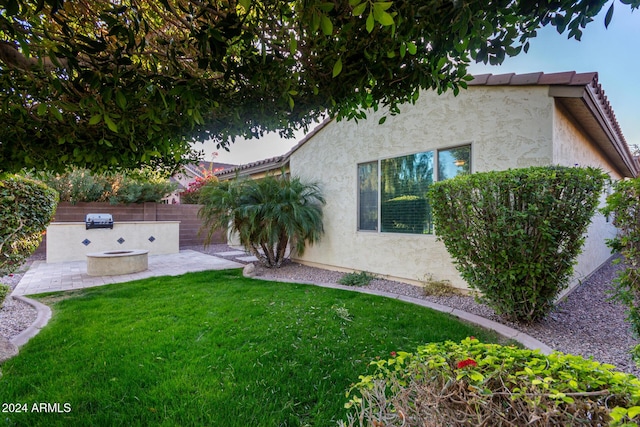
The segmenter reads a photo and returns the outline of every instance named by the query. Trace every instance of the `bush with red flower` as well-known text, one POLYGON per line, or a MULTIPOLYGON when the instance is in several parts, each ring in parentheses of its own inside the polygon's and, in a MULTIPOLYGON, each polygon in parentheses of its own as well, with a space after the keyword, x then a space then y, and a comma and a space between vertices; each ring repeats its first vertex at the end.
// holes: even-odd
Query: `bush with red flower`
POLYGON ((210 184, 218 182, 218 178, 213 175, 207 175, 204 177, 196 177, 195 180, 188 184, 188 188, 181 193, 181 203, 186 204, 200 204, 200 192, 203 187, 210 184))
POLYGON ((388 359, 381 358, 371 362, 373 374, 360 376, 360 381, 347 392, 350 399, 345 406, 350 409, 346 422, 339 422, 340 426, 464 426, 470 425, 501 426, 525 425, 532 426, 569 425, 602 426, 627 426, 640 424, 640 381, 632 375, 614 371, 615 367, 579 357, 555 352, 549 355, 526 349, 481 343, 476 338, 468 338, 460 342, 432 343, 419 347, 415 353, 397 351, 388 359))

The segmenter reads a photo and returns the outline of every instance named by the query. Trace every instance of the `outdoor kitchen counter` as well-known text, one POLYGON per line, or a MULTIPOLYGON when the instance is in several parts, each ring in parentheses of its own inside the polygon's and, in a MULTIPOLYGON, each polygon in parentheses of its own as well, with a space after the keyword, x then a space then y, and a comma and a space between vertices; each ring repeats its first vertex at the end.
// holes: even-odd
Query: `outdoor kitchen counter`
POLYGON ((114 220, 113 228, 102 228, 86 229, 86 222, 54 222, 47 227, 46 238, 46 263, 86 260, 86 255, 90 253, 139 249, 149 251, 149 255, 179 253, 179 233, 180 221, 125 221, 119 222, 114 220))

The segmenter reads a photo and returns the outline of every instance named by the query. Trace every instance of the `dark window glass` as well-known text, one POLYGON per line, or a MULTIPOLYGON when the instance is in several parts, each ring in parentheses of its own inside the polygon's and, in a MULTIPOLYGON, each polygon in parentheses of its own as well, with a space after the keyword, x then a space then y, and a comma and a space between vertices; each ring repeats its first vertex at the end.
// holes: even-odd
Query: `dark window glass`
POLYGON ((378 229, 378 161, 358 165, 358 170, 359 190, 358 197, 359 203, 358 226, 358 230, 372 230, 374 231, 378 229))

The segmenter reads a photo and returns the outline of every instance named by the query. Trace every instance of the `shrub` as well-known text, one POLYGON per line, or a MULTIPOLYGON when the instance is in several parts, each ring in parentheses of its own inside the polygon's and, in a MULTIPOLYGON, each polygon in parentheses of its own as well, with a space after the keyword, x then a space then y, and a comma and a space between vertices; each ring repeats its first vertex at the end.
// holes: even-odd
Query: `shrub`
POLYGON ((111 190, 111 183, 102 175, 98 175, 94 176, 89 170, 74 168, 63 174, 54 174, 42 173, 37 177, 58 192, 60 201, 68 202, 75 204, 79 202, 94 201, 98 201, 102 202, 107 201, 111 190))
POLYGON ((525 425, 529 426, 570 425, 603 426, 635 425, 640 419, 640 381, 631 375, 614 371, 614 367, 576 356, 557 353, 546 356, 535 351, 482 343, 472 337, 460 342, 431 343, 418 348, 416 353, 394 352, 391 358, 370 362, 375 372, 364 376, 348 392, 349 401, 345 406, 351 410, 347 422, 339 425, 357 426, 442 426, 465 425, 502 426, 525 425))
POLYGON ((145 169, 116 173, 96 174, 86 169, 73 168, 63 174, 40 173, 36 176, 60 194, 60 200, 74 204, 81 202, 110 202, 111 204, 128 203, 158 202, 176 189, 177 184, 171 182, 157 172, 145 169))
POLYGON ((436 233, 443 242, 461 274, 471 288, 481 292, 480 299, 500 314, 512 320, 530 322, 543 318, 551 309, 558 294, 568 286, 576 257, 580 253, 587 227, 595 211, 606 177, 601 171, 593 168, 533 167, 531 168, 466 175, 433 184, 430 193, 436 233))
POLYGON ((207 185, 218 182, 218 177, 211 175, 203 178, 197 177, 193 182, 189 183, 188 188, 180 194, 181 199, 181 203, 188 204, 200 204, 200 199, 201 191, 204 186, 207 185))
POLYGON ((338 283, 347 286, 365 286, 369 284, 372 280, 376 278, 376 276, 364 271, 357 273, 353 272, 345 274, 344 276, 339 279, 338 283))
POLYGON ((207 232, 205 243, 209 242, 215 231, 222 229, 238 233, 241 244, 267 267, 279 267, 286 258, 286 253, 288 246, 292 254, 303 254, 306 244, 312 244, 319 240, 323 232, 322 215, 322 206, 325 202, 317 184, 307 184, 296 178, 268 176, 258 180, 223 182, 218 185, 203 187, 201 199, 203 206, 199 212, 199 217, 203 219, 203 229, 207 232))
POLYGON ((0 307, 1 307, 6 297, 9 293, 10 291, 10 287, 7 285, 0 283, 0 307))
POLYGON ((608 241, 608 245, 622 254, 626 262, 626 268, 619 275, 615 281, 614 298, 624 304, 627 308, 627 319, 631 324, 636 335, 640 337, 640 271, 637 267, 640 263, 640 177, 632 180, 621 181, 616 184, 614 193, 607 198, 607 205, 602 212, 607 215, 613 214, 613 223, 618 229, 618 236, 608 241))
POLYGON ((0 276, 12 273, 36 250, 47 226, 54 216, 58 201, 58 194, 43 183, 15 175, 0 177, 0 276))

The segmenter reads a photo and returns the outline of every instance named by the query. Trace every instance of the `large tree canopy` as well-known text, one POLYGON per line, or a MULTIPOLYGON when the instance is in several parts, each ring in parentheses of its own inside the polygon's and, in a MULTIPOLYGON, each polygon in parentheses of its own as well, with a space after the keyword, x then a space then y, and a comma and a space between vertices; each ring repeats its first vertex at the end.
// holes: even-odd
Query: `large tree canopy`
MULTIPOLYGON (((304 128, 323 114, 352 118, 364 117, 364 110, 384 105, 396 113, 398 104, 417 99, 419 89, 458 90, 465 87, 466 65, 472 60, 497 62, 528 48, 528 41, 540 26, 551 25, 579 40, 582 30, 605 5, 605 0, 573 1, 498 0, 493 2, 452 0, 93 0, 0 0, 0 170, 14 170, 24 167, 59 169, 70 163, 93 168, 136 167, 144 163, 171 169, 192 156, 189 141, 212 139, 225 148, 235 136, 251 137, 273 129, 290 136, 294 129, 304 128)), ((637 9, 640 0, 621 0, 637 9)), ((610 22, 614 5, 610 6, 604 22, 610 22)))

